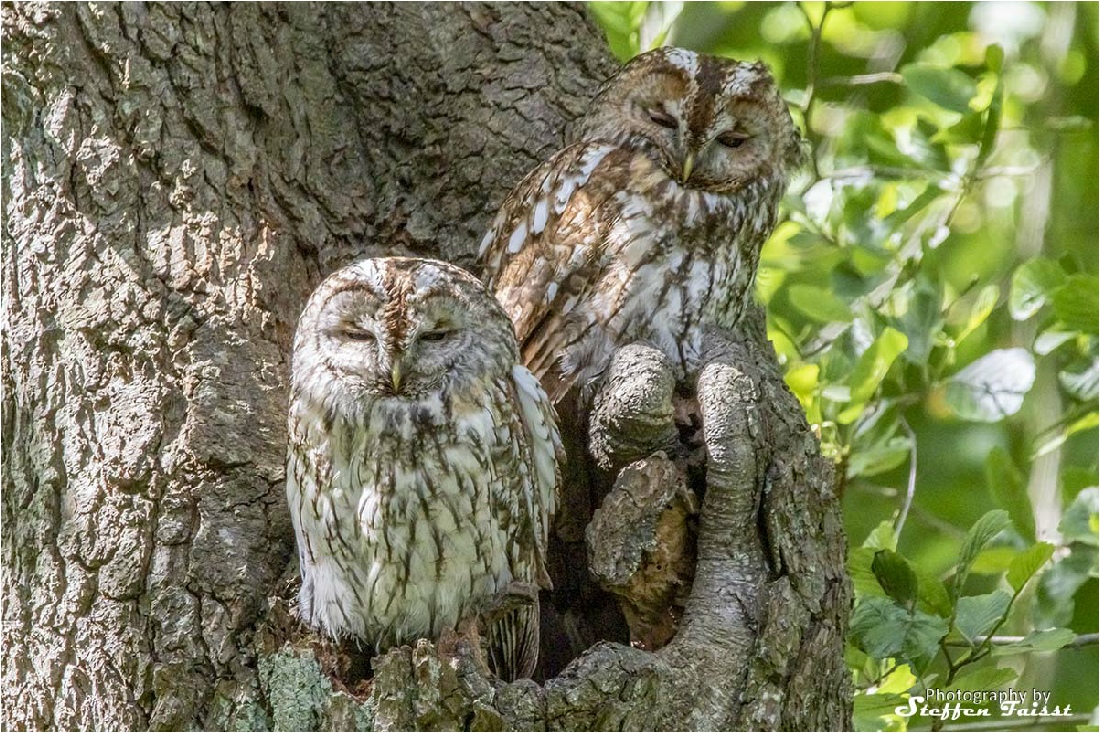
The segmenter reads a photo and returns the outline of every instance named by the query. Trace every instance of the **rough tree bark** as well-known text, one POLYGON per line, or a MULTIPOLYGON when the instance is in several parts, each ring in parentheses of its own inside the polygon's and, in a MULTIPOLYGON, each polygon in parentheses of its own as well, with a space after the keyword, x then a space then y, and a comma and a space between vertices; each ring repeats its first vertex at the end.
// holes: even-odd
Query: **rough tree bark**
MULTIPOLYGON (((92 728, 687 728, 836 729, 850 725, 850 701, 841 651, 850 593, 843 574, 843 538, 828 468, 781 378, 757 312, 743 335, 715 335, 712 362, 698 378, 709 457, 695 580, 678 635, 657 654, 613 644, 598 645, 545 685, 490 681, 466 648, 437 649, 427 642, 380 657, 369 694, 361 700, 331 682, 308 639, 287 612, 285 587, 294 543, 285 506, 283 465, 289 344, 300 305, 323 276, 360 255, 422 253, 469 265, 494 206, 523 173, 561 144, 564 124, 577 116, 612 64, 598 31, 575 5, 23 4, 3 6, 3 561, 4 727, 13 729, 92 728)), ((632 470, 661 469, 659 454, 632 470)))

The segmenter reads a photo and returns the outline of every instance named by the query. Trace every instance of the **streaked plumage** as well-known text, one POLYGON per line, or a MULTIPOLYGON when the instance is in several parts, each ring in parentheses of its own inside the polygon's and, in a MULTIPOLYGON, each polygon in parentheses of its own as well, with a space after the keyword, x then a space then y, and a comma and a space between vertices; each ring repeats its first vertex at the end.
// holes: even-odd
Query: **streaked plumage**
POLYGON ((635 58, 604 86, 580 124, 578 139, 530 173, 507 197, 480 248, 484 278, 514 322, 524 363, 538 376, 555 403, 575 384, 590 385, 600 378, 615 348, 640 339, 656 344, 685 372, 692 368, 700 346, 701 324, 708 322, 727 327, 735 325, 750 295, 761 246, 775 224, 778 204, 800 155, 800 137, 766 67, 665 47, 635 58))
MULTIPOLYGON (((479 612, 514 581, 549 587, 545 564, 548 525, 555 508, 559 442, 552 408, 534 376, 519 363, 512 326, 491 295, 469 273, 445 263, 408 257, 363 260, 332 275, 313 293, 301 317, 294 344, 290 409, 287 495, 299 549, 302 579, 299 606, 301 619, 333 637, 356 636, 380 650, 438 634, 479 612)), ((523 607, 502 618, 490 634, 494 664, 502 678, 530 676, 538 654, 538 605, 523 607)))

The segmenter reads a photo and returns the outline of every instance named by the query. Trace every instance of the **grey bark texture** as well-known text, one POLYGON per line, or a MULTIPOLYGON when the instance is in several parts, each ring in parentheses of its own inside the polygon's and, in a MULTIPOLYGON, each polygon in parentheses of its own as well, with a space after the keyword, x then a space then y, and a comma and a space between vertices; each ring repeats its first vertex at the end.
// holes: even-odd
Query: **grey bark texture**
MULTIPOLYGON (((780 374, 757 311, 743 335, 714 334, 711 362, 697 378, 708 486, 700 511, 695 576, 675 638, 656 654, 612 643, 595 646, 547 684, 503 684, 487 675, 476 653, 459 642, 397 649, 374 661, 374 681, 353 691, 332 680, 329 654, 287 611, 294 544, 283 492, 289 345, 300 306, 325 274, 365 254, 422 254, 469 265, 495 206, 524 173, 561 145, 563 131, 614 67, 599 33, 579 6, 518 4, 23 4, 3 4, 3 657, 5 729, 540 729, 692 728, 833 729, 850 726, 850 694, 841 652, 849 602, 839 512, 827 466, 780 374)), ((627 437, 608 440, 607 464, 627 464, 624 477, 670 442, 667 394, 605 394, 595 417, 627 437)), ((611 529, 623 542, 621 553, 647 539, 611 529)), ((670 461, 672 481, 686 481, 682 462, 670 461)))

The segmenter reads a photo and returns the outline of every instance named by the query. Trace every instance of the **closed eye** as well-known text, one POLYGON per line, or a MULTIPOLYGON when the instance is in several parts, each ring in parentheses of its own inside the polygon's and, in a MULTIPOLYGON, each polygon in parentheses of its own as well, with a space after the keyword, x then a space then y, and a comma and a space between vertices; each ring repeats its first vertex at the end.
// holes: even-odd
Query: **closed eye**
POLYGON ((675 118, 662 110, 658 109, 652 109, 647 111, 648 116, 653 123, 663 128, 670 129, 676 129, 678 126, 675 118))
POLYGON ((419 336, 420 341, 435 342, 442 341, 451 335, 454 331, 443 329, 438 329, 436 330, 426 331, 419 336))
POLYGON ((735 149, 740 148, 750 137, 742 132, 728 131, 719 135, 717 139, 720 144, 728 148, 735 149))
POLYGON ((346 339, 352 341, 366 342, 376 340, 373 332, 364 329, 350 328, 346 328, 341 331, 341 335, 346 339))

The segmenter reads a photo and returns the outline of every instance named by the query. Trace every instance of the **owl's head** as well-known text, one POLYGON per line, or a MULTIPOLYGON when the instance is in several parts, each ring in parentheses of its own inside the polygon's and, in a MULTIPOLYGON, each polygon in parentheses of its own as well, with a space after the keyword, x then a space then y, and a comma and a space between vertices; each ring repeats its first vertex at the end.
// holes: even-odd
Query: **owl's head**
POLYGON ((511 322, 482 283, 461 268, 442 262, 418 258, 388 257, 363 260, 333 273, 312 294, 300 318, 294 344, 293 387, 296 394, 307 392, 324 403, 328 411, 347 414, 379 399, 406 404, 429 399, 444 389, 458 395, 508 373, 519 358, 511 322))
POLYGON ((689 188, 725 193, 736 192, 749 182, 772 178, 783 187, 801 160, 801 139, 768 68, 761 62, 751 64, 665 46, 635 57, 604 85, 577 129, 580 140, 610 140, 620 146, 638 149, 653 157, 671 177, 689 188))

